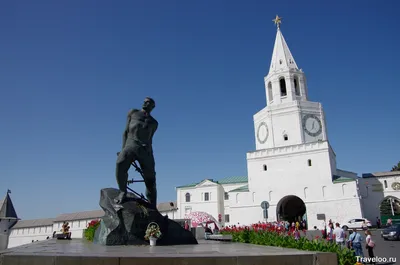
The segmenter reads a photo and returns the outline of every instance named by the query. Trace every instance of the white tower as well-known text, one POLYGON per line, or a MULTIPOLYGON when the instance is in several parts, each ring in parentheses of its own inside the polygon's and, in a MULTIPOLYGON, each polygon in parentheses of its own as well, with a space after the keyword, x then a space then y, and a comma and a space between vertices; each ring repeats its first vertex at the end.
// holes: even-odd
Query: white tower
POLYGON ((319 216, 325 215, 341 223, 352 217, 345 214, 340 209, 345 205, 353 215, 362 216, 355 178, 356 174, 346 172, 353 177, 348 183, 333 183, 337 179, 336 158, 328 140, 323 109, 320 103, 309 101, 306 78, 304 73, 298 66, 282 34, 280 27, 281 19, 277 17, 273 20, 277 26, 277 32, 269 72, 264 79, 266 92, 267 106, 254 115, 256 150, 247 154, 248 186, 248 193, 236 193, 236 205, 231 201, 230 207, 232 219, 243 224, 249 224, 260 221, 265 218, 260 206, 263 201, 267 201, 269 205, 267 221, 284 220, 292 221, 306 218, 309 228, 320 224, 319 216))
POLYGON ((6 195, 4 199, 0 201, 0 251, 3 250, 7 249, 10 233, 10 229, 16 224, 19 219, 18 218, 12 202, 10 196, 9 197, 10 190, 8 190, 6 195))
POLYGON ((274 20, 277 25, 277 32, 270 66, 269 73, 264 79, 266 92, 267 106, 262 110, 254 115, 254 119, 256 146, 257 150, 294 145, 318 141, 326 141, 327 137, 324 114, 320 103, 308 101, 308 92, 305 74, 301 69, 299 69, 280 29, 281 19, 278 17, 274 20))

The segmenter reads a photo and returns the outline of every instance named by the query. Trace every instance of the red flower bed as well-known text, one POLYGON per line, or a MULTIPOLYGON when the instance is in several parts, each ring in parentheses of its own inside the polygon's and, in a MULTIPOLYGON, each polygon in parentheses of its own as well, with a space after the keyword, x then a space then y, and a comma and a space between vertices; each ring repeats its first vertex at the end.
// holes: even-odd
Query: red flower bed
POLYGON ((321 237, 317 236, 311 239, 306 239, 306 230, 298 230, 293 227, 289 227, 286 229, 284 225, 277 223, 259 223, 246 226, 238 226, 234 225, 223 228, 219 231, 223 234, 228 234, 232 235, 232 239, 234 242, 238 242, 280 247, 289 248, 294 248, 304 250, 322 252, 332 252, 337 253, 338 263, 340 265, 354 265, 356 260, 353 251, 326 240, 321 239, 321 237), (302 237, 300 232, 304 235, 302 237))
MULTIPOLYGON (((234 225, 225 227, 221 230, 221 232, 226 233, 238 232, 246 230, 256 232, 269 232, 276 233, 282 235, 286 235, 295 236, 295 233, 296 229, 293 227, 289 227, 289 229, 287 229, 282 225, 274 223, 256 223, 249 226, 238 226, 234 225)), ((304 229, 302 230, 296 230, 298 231, 302 231, 306 236, 306 230, 304 229)))

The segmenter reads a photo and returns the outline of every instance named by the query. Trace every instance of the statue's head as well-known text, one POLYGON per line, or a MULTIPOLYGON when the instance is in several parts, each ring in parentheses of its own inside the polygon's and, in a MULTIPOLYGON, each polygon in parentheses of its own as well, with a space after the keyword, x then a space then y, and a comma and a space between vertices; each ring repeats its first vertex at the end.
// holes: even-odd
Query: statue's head
POLYGON ((155 108, 155 102, 152 98, 148 97, 146 97, 143 104, 142 109, 149 113, 155 108))

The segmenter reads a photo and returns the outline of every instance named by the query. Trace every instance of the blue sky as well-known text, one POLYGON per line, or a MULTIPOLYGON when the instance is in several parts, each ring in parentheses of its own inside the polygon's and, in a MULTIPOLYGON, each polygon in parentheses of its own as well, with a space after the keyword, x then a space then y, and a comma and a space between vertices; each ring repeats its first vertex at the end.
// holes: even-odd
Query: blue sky
POLYGON ((116 153, 120 149, 126 114, 129 108, 140 107, 144 96, 152 96, 158 104, 153 114, 160 124, 154 139, 159 201, 169 201, 177 199, 174 187, 204 179, 247 175, 246 152, 255 148, 252 116, 266 105, 263 79, 269 68, 276 30, 271 20, 278 14, 283 18, 282 31, 297 63, 307 74, 310 100, 322 102, 326 113, 330 141, 337 155, 338 167, 360 173, 390 170, 399 160, 399 75, 400 47, 398 1, 338 1, 326 3, 322 1, 112 1, 26 1, 3 1, 0 11, 0 194, 11 189, 13 202, 20 217, 25 219, 51 217, 61 213, 98 209, 100 188, 117 186, 114 174, 116 153))

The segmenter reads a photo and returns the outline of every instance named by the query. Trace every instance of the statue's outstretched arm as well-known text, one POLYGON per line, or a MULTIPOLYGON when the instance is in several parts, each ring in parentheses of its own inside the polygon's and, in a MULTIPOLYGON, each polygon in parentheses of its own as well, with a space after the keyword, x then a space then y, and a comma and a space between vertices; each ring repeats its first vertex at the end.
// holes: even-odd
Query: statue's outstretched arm
POLYGON ((122 150, 125 147, 128 134, 129 126, 131 120, 131 116, 134 111, 133 109, 129 111, 127 117, 126 127, 123 133, 122 150))

